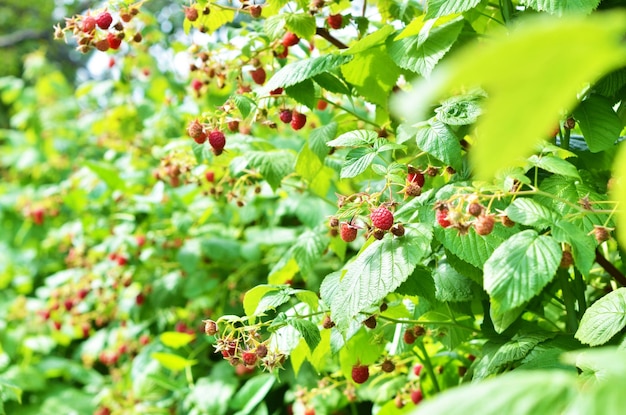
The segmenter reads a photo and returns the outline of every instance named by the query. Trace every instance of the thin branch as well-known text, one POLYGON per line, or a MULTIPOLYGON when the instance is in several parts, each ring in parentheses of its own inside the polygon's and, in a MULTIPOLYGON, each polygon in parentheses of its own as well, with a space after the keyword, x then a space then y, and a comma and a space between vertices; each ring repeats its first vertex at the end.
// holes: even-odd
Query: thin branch
POLYGON ((626 276, 620 272, 617 268, 604 257, 600 251, 596 247, 596 252, 595 261, 610 275, 622 286, 626 286, 626 276))
POLYGON ((24 29, 6 35, 0 36, 0 48, 12 47, 29 40, 39 40, 47 38, 52 31, 38 31, 30 29, 24 29))
POLYGON ((327 40, 327 41, 335 46, 340 49, 346 49, 349 47, 348 46, 336 38, 331 35, 327 29, 319 27, 317 27, 316 30, 316 34, 321 37, 327 40))

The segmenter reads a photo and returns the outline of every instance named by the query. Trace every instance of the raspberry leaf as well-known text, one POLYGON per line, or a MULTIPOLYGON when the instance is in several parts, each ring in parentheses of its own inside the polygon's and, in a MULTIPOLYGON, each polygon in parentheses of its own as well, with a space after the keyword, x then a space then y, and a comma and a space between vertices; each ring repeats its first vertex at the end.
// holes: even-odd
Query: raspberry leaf
POLYGON ((459 141, 454 132, 449 126, 438 120, 432 120, 432 121, 418 129, 416 136, 416 142, 418 147, 445 163, 456 169, 460 169, 462 162, 462 153, 459 141))
POLYGON ((309 108, 314 108, 316 104, 317 100, 315 94, 315 90, 314 85, 312 80, 308 79, 301 82, 285 88, 285 93, 299 103, 303 104, 309 108))
POLYGON ((351 150, 346 157, 346 161, 341 170, 340 177, 343 178, 352 178, 364 172, 370 165, 378 153, 372 148, 356 148, 351 150))
POLYGON ((473 8, 479 4, 481 0, 428 0, 426 4, 426 14, 425 19, 430 19, 464 12, 473 8))
POLYGON ((501 311, 508 311, 528 301, 536 295, 552 280, 561 260, 562 253, 559 245, 553 237, 538 234, 533 230, 526 230, 512 236, 498 247, 484 265, 484 287, 493 301, 499 304, 501 311))
POLYGON ((610 340, 626 326, 626 288, 622 287, 608 294, 589 307, 585 312, 581 320, 580 325, 574 337, 587 345, 596 346, 604 344, 610 340))
POLYGON ((245 157, 248 159, 250 166, 256 168, 271 187, 274 191, 279 187, 283 178, 293 171, 295 162, 295 158, 292 152, 285 150, 276 150, 272 151, 256 151, 248 152, 245 157))
POLYGON ((237 410, 239 414, 246 414, 253 413, 254 409, 265 399, 272 388, 276 380, 276 377, 269 374, 261 374, 252 378, 245 383, 230 400, 229 407, 234 410, 237 410))
POLYGON ((322 73, 331 71, 336 68, 354 59, 349 55, 343 55, 329 54, 322 56, 308 59, 300 60, 296 62, 288 64, 275 73, 265 86, 265 90, 270 91, 280 87, 288 87, 299 83, 322 73))
POLYGON ((610 100, 604 97, 596 95, 592 95, 580 103, 576 110, 574 111, 574 115, 583 134, 585 140, 591 152, 598 152, 610 149, 615 143, 619 136, 622 129, 622 123, 619 117, 613 109, 610 100))
POLYGON ((294 33, 299 37, 305 39, 311 39, 315 35, 316 27, 315 17, 311 15, 307 14, 297 13, 286 13, 285 15, 287 28, 290 32, 294 33))
POLYGON ((540 229, 548 227, 554 223, 558 218, 557 214, 547 207, 540 203, 532 199, 526 198, 518 198, 506 209, 506 213, 509 218, 515 222, 540 229))
POLYGON ((360 312, 377 303, 403 283, 413 271, 421 259, 428 253, 430 241, 432 237, 430 230, 422 224, 412 224, 406 226, 406 232, 403 238, 386 237, 382 240, 373 242, 359 254, 355 261, 348 265, 343 276, 330 298, 331 309, 331 313, 338 327, 343 330, 347 329, 352 319, 357 316, 360 312))
POLYGON ((321 337, 320 332, 316 324, 308 320, 294 318, 289 320, 288 324, 294 327, 300 334, 306 343, 310 351, 313 352, 321 341, 321 337))
POLYGON ((588 14, 595 10, 601 0, 564 1, 556 2, 549 0, 522 0, 521 3, 538 11, 544 11, 552 14, 561 15, 567 13, 573 13, 588 14))

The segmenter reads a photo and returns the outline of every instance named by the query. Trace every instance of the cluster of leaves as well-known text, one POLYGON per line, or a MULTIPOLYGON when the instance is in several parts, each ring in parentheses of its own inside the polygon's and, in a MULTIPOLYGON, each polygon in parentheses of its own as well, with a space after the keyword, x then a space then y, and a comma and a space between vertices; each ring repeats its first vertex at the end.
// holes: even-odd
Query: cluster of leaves
POLYGON ((237 414, 413 413, 607 413, 621 407, 618 386, 623 370, 611 360, 622 359, 626 280, 622 255, 626 234, 616 224, 625 223, 626 153, 617 151, 625 123, 624 18, 609 1, 550 2, 537 0, 468 1, 382 2, 357 8, 347 1, 276 1, 234 4, 203 0, 158 10, 148 4, 119 2, 72 17, 55 33, 92 55, 102 78, 81 83, 77 90, 39 53, 27 58, 25 77, 0 79, 0 100, 10 111, 10 127, 0 132, 2 182, 0 186, 1 302, 0 395, 6 413, 133 413, 237 414), (164 34, 164 22, 173 11, 180 33, 164 34), (99 29, 85 24, 105 13, 113 20, 99 29), (619 346, 600 351, 572 351, 609 343, 619 346), (163 67, 167 55, 189 67, 163 67))

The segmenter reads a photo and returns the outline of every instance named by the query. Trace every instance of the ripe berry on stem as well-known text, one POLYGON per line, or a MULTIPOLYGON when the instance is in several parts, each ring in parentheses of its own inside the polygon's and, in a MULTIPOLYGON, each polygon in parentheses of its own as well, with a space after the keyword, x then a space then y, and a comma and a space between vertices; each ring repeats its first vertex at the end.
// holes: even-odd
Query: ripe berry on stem
POLYGON ((357 232, 358 228, 350 223, 345 222, 341 224, 340 232, 340 236, 343 241, 348 242, 352 242, 356 239, 357 235, 357 232))
POLYGON ((352 373, 351 374, 352 378, 355 383, 360 384, 364 383, 368 380, 369 376, 369 368, 367 365, 355 364, 352 369, 352 373))
POLYGON ((283 37, 281 43, 286 47, 294 46, 295 45, 299 43, 300 39, 297 35, 291 32, 287 32, 283 37))
POLYGON ((300 113, 294 110, 292 114, 292 118, 290 124, 293 129, 297 131, 301 129, 305 126, 307 118, 305 114, 300 113))
POLYGON ((110 26, 112 22, 112 17, 110 13, 105 11, 105 12, 100 13, 96 18, 96 22, 99 28, 103 30, 107 30, 110 26))
POLYGON ((250 71, 251 76, 254 82, 259 85, 263 85, 265 83, 266 79, 266 71, 261 67, 254 70, 250 71))
POLYGON ((328 25, 333 29, 340 29, 343 23, 343 16, 340 14, 336 14, 328 16, 327 21, 328 25))
POLYGON ((373 226, 379 229, 385 230, 389 230, 393 226, 394 218, 393 214, 386 206, 381 206, 371 212, 370 217, 372 221, 373 226))

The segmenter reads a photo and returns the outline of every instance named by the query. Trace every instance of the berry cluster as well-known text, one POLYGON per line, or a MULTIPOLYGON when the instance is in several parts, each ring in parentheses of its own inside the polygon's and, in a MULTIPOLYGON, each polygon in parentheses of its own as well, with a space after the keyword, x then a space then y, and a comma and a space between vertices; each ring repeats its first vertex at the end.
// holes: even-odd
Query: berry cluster
POLYGON ((188 183, 192 182, 191 171, 195 164, 195 159, 189 154, 181 152, 173 152, 162 159, 158 168, 153 171, 153 177, 157 180, 169 182, 171 186, 176 187, 180 186, 183 182, 188 183))
POLYGON ((480 204, 477 197, 470 195, 462 195, 447 201, 440 201, 435 204, 436 216, 436 220, 439 225, 444 228, 452 227, 458 230, 459 234, 466 235, 471 227, 478 235, 485 236, 490 234, 493 230, 496 222, 500 222, 504 227, 513 227, 514 223, 509 217, 504 214, 496 215, 489 212, 488 208, 480 204))
POLYGON ((205 324, 204 330, 207 335, 216 336, 215 352, 221 354, 232 366, 253 369, 257 367, 261 367, 266 370, 271 371, 281 367, 287 356, 276 349, 272 349, 268 348, 268 340, 262 341, 257 327, 251 326, 235 327, 235 324, 227 323, 220 328, 220 323, 209 319, 203 321, 205 324))
POLYGON ((128 6, 120 10, 116 17, 107 10, 102 10, 96 13, 89 12, 83 15, 78 15, 66 19, 65 25, 62 29, 60 25, 55 26, 55 38, 64 40, 66 32, 71 33, 78 45, 77 50, 83 53, 87 53, 94 48, 100 51, 115 50, 119 49, 123 40, 129 38, 136 42, 142 42, 142 36, 140 32, 127 26, 139 12, 138 6, 128 6))

